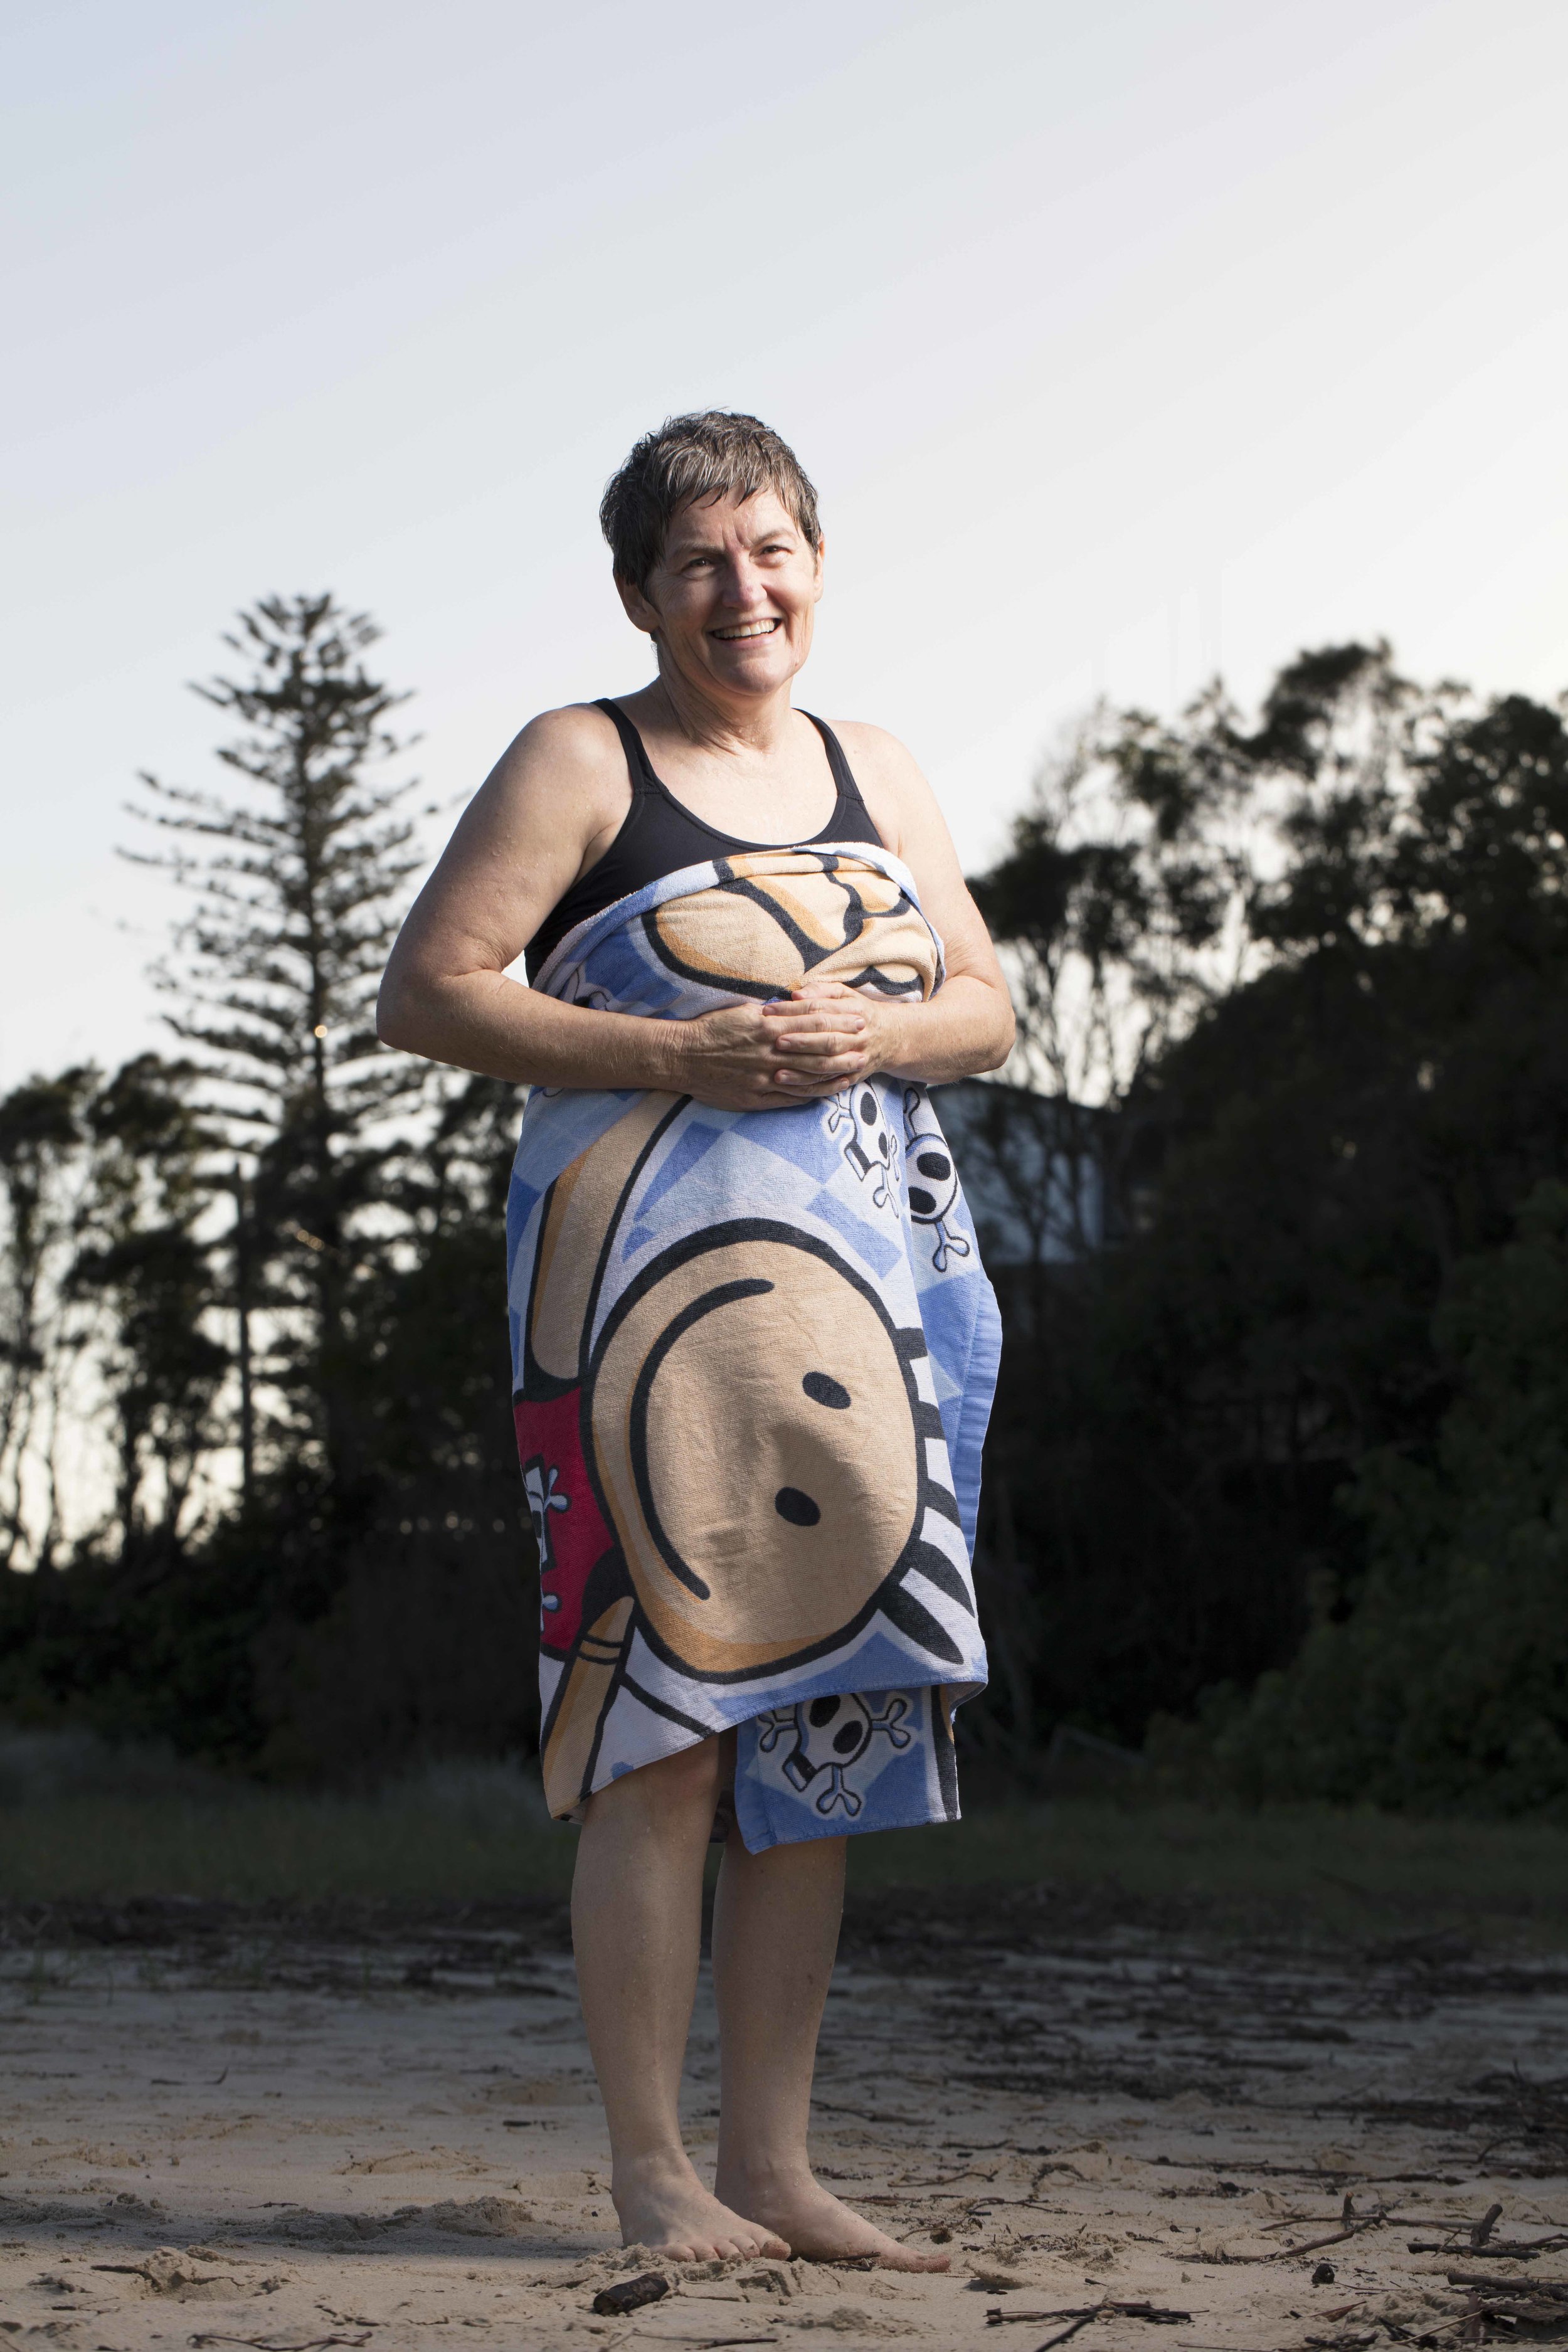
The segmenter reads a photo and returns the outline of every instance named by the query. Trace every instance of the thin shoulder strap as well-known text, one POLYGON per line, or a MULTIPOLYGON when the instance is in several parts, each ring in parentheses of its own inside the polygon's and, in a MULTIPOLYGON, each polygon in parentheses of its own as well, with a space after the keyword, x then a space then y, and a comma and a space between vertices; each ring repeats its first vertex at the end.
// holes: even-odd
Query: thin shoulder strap
POLYGON ((611 718, 619 734, 626 760, 633 793, 655 790, 656 782, 641 736, 635 725, 615 701, 608 698, 601 698, 594 704, 611 718))
POLYGON ((864 809, 865 803, 839 740, 827 722, 809 712, 802 712, 817 730, 824 742, 839 800, 847 802, 864 809))

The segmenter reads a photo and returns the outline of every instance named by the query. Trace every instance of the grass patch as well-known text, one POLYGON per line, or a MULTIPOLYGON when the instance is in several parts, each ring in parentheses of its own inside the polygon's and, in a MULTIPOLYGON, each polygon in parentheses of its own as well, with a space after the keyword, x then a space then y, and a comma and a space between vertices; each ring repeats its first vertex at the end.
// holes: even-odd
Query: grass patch
MULTIPOLYGON (((1306 1805, 1247 1811, 1073 1799, 981 1808, 954 1827, 883 1833, 849 1841, 851 1895, 867 1900, 895 1886, 951 1895, 1047 1885, 1068 1895, 1103 1893, 1131 1906, 1177 1906, 1194 1924, 1231 1929, 1273 1925, 1356 1936, 1446 1932, 1568 1947, 1568 1830, 1545 1824, 1416 1819, 1306 1805)), ((0 1898, 26 1902, 186 1896, 248 1904, 330 1902, 335 1898, 417 1903, 564 1895, 571 1882, 576 1836, 547 1820, 534 1778, 502 1766, 448 1766, 363 1798, 252 1790, 181 1774, 128 1792, 98 1785, 15 1790, 0 1810, 0 1898)))
POLYGON ((187 1896, 242 1903, 330 1902, 337 1898, 419 1902, 564 1893, 570 1886, 576 1837, 548 1820, 535 1783, 500 1766, 441 1769, 378 1795, 359 1798, 215 1786, 119 1796, 89 1790, 36 1797, 0 1810, 0 1900, 48 1901, 187 1896))
POLYGON ((1068 1889, 1113 1889, 1136 1901, 1189 1904, 1237 1926, 1276 1919, 1337 1933, 1462 1933, 1568 1945, 1568 1831, 1552 1824, 1410 1817, 1317 1805, 1213 1809, 1181 1802, 1126 1804, 1076 1799, 982 1809, 950 1831, 898 1832, 851 1842, 851 1885, 865 1893, 902 1885, 964 1888, 1048 1883, 1068 1889))

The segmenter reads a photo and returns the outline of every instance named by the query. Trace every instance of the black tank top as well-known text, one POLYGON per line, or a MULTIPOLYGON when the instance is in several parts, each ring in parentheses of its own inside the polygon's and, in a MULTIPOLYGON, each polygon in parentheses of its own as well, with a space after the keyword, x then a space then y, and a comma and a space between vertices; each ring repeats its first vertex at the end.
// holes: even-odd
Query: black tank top
POLYGON ((839 740, 826 722, 806 712, 822 737, 837 789, 836 803, 826 826, 808 844, 761 843, 742 840, 710 826, 684 806, 655 774, 637 729, 613 700, 602 698, 595 705, 612 718, 625 747, 632 789, 631 805, 613 841, 587 873, 578 878, 549 913, 525 951, 525 967, 531 981, 565 934, 589 917, 664 876, 731 853, 856 841, 885 846, 858 791, 839 740))

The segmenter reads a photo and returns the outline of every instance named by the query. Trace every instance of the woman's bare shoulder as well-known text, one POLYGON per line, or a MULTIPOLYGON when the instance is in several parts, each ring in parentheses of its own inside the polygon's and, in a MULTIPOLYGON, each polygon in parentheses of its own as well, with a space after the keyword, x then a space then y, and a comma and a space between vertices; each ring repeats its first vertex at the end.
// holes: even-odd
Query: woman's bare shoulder
POLYGON ((931 788, 910 749, 890 731, 866 721, 833 721, 854 776, 881 835, 897 855, 904 856, 929 833, 932 821, 942 824, 931 788))
POLYGON ((539 713, 521 729, 464 810, 437 871, 450 877, 478 866, 538 871, 549 881, 556 896, 572 882, 592 844, 617 829, 631 796, 626 761, 613 721, 589 705, 570 705, 539 713))
POLYGON ((584 780, 598 772, 610 774, 626 764, 617 730, 607 714, 593 704, 575 703, 543 710, 529 719, 515 736, 492 772, 493 778, 514 783, 550 771, 559 779, 563 771, 584 780))
POLYGON ((476 824, 532 845, 542 827, 580 854, 607 825, 613 829, 624 817, 630 790, 625 754, 612 719, 592 705, 574 704, 544 710, 528 720, 503 752, 468 808, 476 824))
POLYGON ((891 732, 869 722, 845 719, 831 722, 858 778, 860 765, 892 781, 896 776, 920 775, 919 767, 908 747, 891 732))

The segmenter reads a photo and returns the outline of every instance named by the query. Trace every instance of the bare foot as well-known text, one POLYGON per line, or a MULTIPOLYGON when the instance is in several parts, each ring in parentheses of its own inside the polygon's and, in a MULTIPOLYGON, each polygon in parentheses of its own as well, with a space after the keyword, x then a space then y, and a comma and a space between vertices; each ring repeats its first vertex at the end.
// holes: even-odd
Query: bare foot
POLYGON ((721 2182, 748 2211, 758 2215, 789 2242, 796 2257, 822 2262, 874 2260, 876 2268, 910 2272, 946 2272, 951 2265, 948 2254, 918 2252, 887 2235, 826 2189, 806 2171, 797 2176, 758 2180, 731 2175, 721 2182))
POLYGON ((792 2248, 773 2231, 743 2217, 706 2190, 685 2156, 677 2158, 653 2158, 616 2168, 611 2194, 622 2226, 624 2245, 637 2245, 677 2261, 701 2261, 764 2255, 788 2258, 792 2248))

